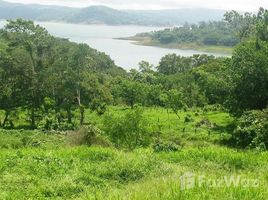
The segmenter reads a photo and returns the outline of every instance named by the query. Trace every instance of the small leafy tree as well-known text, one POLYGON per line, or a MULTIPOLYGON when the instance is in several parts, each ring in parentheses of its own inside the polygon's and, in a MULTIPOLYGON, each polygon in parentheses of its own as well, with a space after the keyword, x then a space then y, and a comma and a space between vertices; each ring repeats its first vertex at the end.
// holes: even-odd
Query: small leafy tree
POLYGON ((153 65, 146 61, 141 61, 139 64, 139 68, 142 73, 152 73, 153 71, 153 65))
POLYGON ((183 94, 179 91, 175 89, 174 89, 167 91, 167 95, 165 99, 164 100, 167 107, 171 108, 175 115, 179 118, 180 118, 179 114, 179 110, 181 110, 185 105, 185 103, 183 101, 183 94))
POLYGON ((146 89, 146 85, 138 82, 132 81, 123 81, 120 86, 119 91, 120 89, 120 95, 125 103, 132 108, 134 108, 134 105, 142 102, 144 98, 144 90, 146 89))
POLYGON ((149 138, 146 122, 145 118, 144 120, 142 109, 138 107, 134 107, 136 108, 129 110, 123 115, 107 114, 104 119, 104 129, 105 133, 109 136, 110 140, 118 147, 126 147, 129 149, 133 149, 137 147, 144 146, 148 146, 150 141, 149 138))
POLYGON ((191 63, 191 58, 187 57, 183 57, 175 54, 168 54, 162 58, 158 66, 157 65, 157 70, 160 74, 171 75, 173 74, 185 72, 190 70, 192 66, 191 63))

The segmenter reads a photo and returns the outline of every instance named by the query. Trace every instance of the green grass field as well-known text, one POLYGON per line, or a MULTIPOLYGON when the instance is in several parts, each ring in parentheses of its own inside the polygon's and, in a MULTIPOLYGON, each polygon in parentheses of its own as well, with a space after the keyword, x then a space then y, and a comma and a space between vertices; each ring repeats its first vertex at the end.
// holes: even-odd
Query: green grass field
MULTIPOLYGON (((161 132, 160 138, 180 143, 181 150, 174 152, 154 152, 152 147, 131 151, 96 145, 90 146, 75 144, 72 137, 75 132, 66 133, 20 130, 0 130, 0 199, 126 199, 149 200, 161 199, 165 200, 190 199, 196 200, 219 199, 247 200, 268 199, 268 153, 249 150, 239 150, 223 145, 223 141, 230 137, 230 130, 233 120, 228 114, 218 111, 194 111, 180 112, 180 120, 171 112, 161 108, 145 108, 144 113, 152 132, 161 132), (196 180, 194 185, 185 188, 181 177, 188 173, 192 173, 196 180), (240 176, 239 184, 229 184, 216 185, 212 182, 233 176, 237 181, 240 176), (194 124, 205 119, 215 126, 203 126, 196 128, 194 124), (191 116, 192 121, 185 123, 185 115, 191 116), (200 176, 203 182, 201 183, 200 176)), ((102 128, 102 117, 87 111, 86 121, 93 123, 98 127, 102 128)), ((124 112, 125 108, 111 107, 108 112, 120 115, 124 112)))

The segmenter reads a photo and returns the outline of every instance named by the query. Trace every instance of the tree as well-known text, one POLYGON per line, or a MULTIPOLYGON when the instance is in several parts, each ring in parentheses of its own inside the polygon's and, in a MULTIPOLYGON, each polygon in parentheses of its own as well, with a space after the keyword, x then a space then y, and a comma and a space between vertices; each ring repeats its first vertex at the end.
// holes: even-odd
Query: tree
POLYGON ((230 12, 226 12, 224 20, 229 23, 234 32, 234 33, 239 40, 242 41, 249 38, 253 35, 255 34, 256 28, 256 16, 246 12, 243 15, 238 13, 237 11, 232 11, 230 12))
POLYGON ((146 120, 143 115, 142 109, 138 107, 133 108, 135 109, 127 110, 123 115, 119 115, 107 114, 104 119, 104 128, 105 132, 109 137, 112 142, 117 146, 115 147, 126 147, 129 149, 133 149, 139 147, 148 146, 150 141, 150 139, 147 125, 146 120))
POLYGON ((257 48, 255 41, 249 41, 241 44, 235 49, 233 56, 231 69, 232 83, 232 88, 231 95, 228 102, 229 107, 232 112, 238 114, 246 110, 257 109, 263 109, 267 107, 268 97, 268 61, 267 57, 268 53, 268 42, 260 41, 257 48))
POLYGON ((162 85, 158 84, 159 85, 152 85, 148 86, 148 89, 146 93, 146 105, 149 106, 163 106, 161 98, 161 96, 163 93, 163 89, 162 85))
POLYGON ((191 58, 192 62, 192 66, 194 67, 198 67, 209 63, 214 61, 216 59, 215 56, 211 55, 201 54, 194 54, 191 58))
POLYGON ((28 85, 30 93, 26 102, 26 106, 32 111, 30 116, 31 120, 31 125, 33 128, 36 126, 35 115, 35 110, 41 106, 44 95, 42 92, 42 86, 40 83, 41 79, 44 78, 43 75, 44 68, 48 66, 52 61, 50 60, 51 56, 49 48, 50 49, 53 43, 52 37, 48 33, 46 30, 38 25, 34 25, 34 23, 30 21, 26 21, 19 19, 15 21, 8 21, 8 23, 4 29, 4 36, 8 41, 9 51, 16 51, 17 49, 21 49, 27 53, 29 57, 29 62, 27 63, 28 73, 29 85, 28 85))
POLYGON ((227 59, 223 60, 218 58, 219 59, 212 60, 208 63, 200 66, 192 71, 192 73, 194 77, 194 81, 198 86, 202 94, 203 93, 204 93, 206 98, 207 98, 209 104, 224 104, 230 93, 231 84, 231 79, 229 73, 229 63, 231 59, 227 59))
POLYGON ((174 54, 171 54, 164 56, 161 60, 157 68, 158 73, 166 75, 170 75, 175 74, 179 72, 184 72, 190 70, 192 66, 191 65, 191 58, 183 57, 182 57, 179 55, 174 54))
POLYGON ((12 110, 13 110, 20 104, 19 95, 21 94, 20 91, 16 89, 16 86, 20 83, 21 79, 17 75, 17 70, 14 66, 12 59, 5 50, 1 49, 0 50, 0 92, 1 90, 0 97, 0 109, 3 109, 5 112, 5 117, 2 124, 1 123, 2 127, 5 127, 6 123, 7 122, 12 110))
POLYGON ((256 33, 257 40, 256 43, 257 41, 257 45, 258 47, 258 42, 260 41, 264 41, 268 42, 268 10, 266 10, 262 8, 260 8, 260 9, 257 16, 257 26, 256 24, 257 28, 256 27, 257 31, 257 35, 256 33))
POLYGON ((208 101, 206 97, 204 92, 202 92, 200 88, 197 84, 193 83, 190 83, 186 86, 181 88, 183 96, 182 94, 182 97, 183 101, 187 107, 193 108, 194 107, 204 107, 206 104, 207 106, 207 101, 208 101))
POLYGON ((141 61, 139 64, 140 74, 140 81, 144 83, 152 84, 154 83, 156 79, 154 69, 153 71, 154 66, 150 64, 151 63, 145 61, 141 61))
POLYGON ((231 70, 230 75, 232 78, 232 89, 230 97, 227 104, 232 113, 237 114, 241 114, 247 110, 258 109, 262 109, 266 108, 268 100, 268 61, 267 57, 268 53, 268 33, 267 29, 268 25, 268 11, 261 8, 257 16, 252 16, 246 13, 244 17, 235 15, 235 17, 231 15, 231 19, 236 20, 236 18, 242 18, 242 20, 246 20, 248 24, 254 24, 254 31, 251 32, 251 38, 246 41, 242 42, 234 51, 231 65, 231 70))
POLYGON ((139 64, 139 69, 141 72, 142 73, 153 73, 153 64, 152 66, 149 62, 145 61, 141 61, 139 64))
POLYGON ((81 44, 77 46, 77 48, 69 59, 69 66, 71 70, 69 71, 71 74, 71 80, 70 80, 73 86, 73 93, 79 109, 80 113, 80 125, 83 125, 84 121, 84 112, 85 107, 89 101, 89 95, 88 91, 90 88, 90 63, 88 59, 89 49, 87 45, 81 44))
POLYGON ((173 89, 168 91, 166 96, 164 100, 165 103, 168 108, 171 108, 175 115, 179 118, 180 118, 179 114, 179 110, 181 110, 185 105, 185 103, 183 101, 183 94, 179 91, 175 89, 173 89))
POLYGON ((5 124, 11 111, 18 108, 28 110, 32 129, 36 127, 46 119, 52 120, 56 127, 60 127, 67 117, 67 125, 73 125, 72 117, 73 117, 72 111, 76 109, 80 110, 80 124, 83 125, 85 108, 89 108, 96 109, 96 98, 103 112, 104 104, 113 101, 109 89, 109 81, 113 79, 112 76, 126 76, 126 72, 115 66, 113 61, 106 55, 95 50, 84 44, 78 44, 70 42, 66 39, 56 38, 48 34, 46 30, 30 21, 19 19, 15 21, 9 21, 5 28, 0 30, 0 79, 0 87, 1 91, 0 98, 0 109, 6 110, 5 124), (55 118, 51 119, 52 114, 55 118))
POLYGON ((144 99, 145 89, 146 91, 146 85, 138 82, 135 82, 126 80, 122 82, 119 89, 120 91, 120 95, 124 101, 127 105, 131 106, 131 108, 134 108, 134 105, 139 103, 143 103, 144 99))
POLYGON ((234 131, 232 135, 232 139, 236 146, 240 147, 241 148, 255 148, 261 150, 268 150, 268 109, 263 109, 265 110, 255 110, 246 112, 236 121, 237 125, 237 127, 234 131))
MULTIPOLYGON (((106 102, 109 98, 109 92, 105 91, 104 92, 105 88, 100 86, 101 85, 100 81, 104 81, 106 80, 101 80, 101 76, 96 71, 95 63, 90 56, 91 50, 87 45, 81 44, 74 44, 67 42, 61 42, 59 47, 58 45, 59 50, 64 52, 57 55, 56 61, 53 66, 51 71, 47 72, 54 77, 49 83, 50 87, 53 92, 53 97, 57 103, 57 107, 63 108, 67 111, 68 123, 72 123, 72 110, 77 108, 80 112, 80 125, 83 125, 84 121, 84 114, 86 108, 98 109, 95 103, 97 98, 99 100, 98 104, 100 105, 106 102), (102 103, 99 101, 103 101, 102 103)), ((101 71, 105 69, 100 69, 101 71)))

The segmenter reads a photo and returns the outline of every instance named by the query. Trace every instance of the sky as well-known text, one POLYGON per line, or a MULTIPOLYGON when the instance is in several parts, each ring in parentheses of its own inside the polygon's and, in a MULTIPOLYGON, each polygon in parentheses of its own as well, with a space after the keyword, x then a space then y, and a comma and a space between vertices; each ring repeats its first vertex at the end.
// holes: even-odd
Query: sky
POLYGON ((252 11, 257 11, 259 7, 268 8, 268 0, 5 0, 5 1, 28 4, 29 3, 49 5, 58 5, 74 7, 84 7, 94 5, 104 5, 118 9, 164 9, 187 8, 208 8, 229 10, 252 11))

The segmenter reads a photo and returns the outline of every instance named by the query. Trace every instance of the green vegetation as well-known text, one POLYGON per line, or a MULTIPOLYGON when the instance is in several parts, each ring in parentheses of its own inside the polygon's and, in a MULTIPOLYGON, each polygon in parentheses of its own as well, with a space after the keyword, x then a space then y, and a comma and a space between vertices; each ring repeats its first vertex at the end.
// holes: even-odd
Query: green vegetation
MULTIPOLYGON (((26 199, 35 198, 43 199, 48 198, 69 199, 73 198, 86 199, 175 199, 204 199, 208 198, 231 199, 266 199, 268 181, 267 166, 267 152, 239 151, 222 146, 218 143, 228 136, 228 132, 220 131, 232 124, 233 119, 226 113, 217 111, 210 111, 204 114, 200 111, 198 116, 194 116, 194 112, 180 112, 181 117, 179 121, 176 115, 161 108, 148 108, 143 110, 152 130, 162 130, 163 134, 159 136, 152 146, 146 149, 138 149, 130 152, 115 149, 104 144, 100 146, 95 143, 91 147, 77 143, 79 135, 81 138, 81 131, 67 133, 67 135, 53 132, 29 131, 0 131, 1 140, 0 167, 1 175, 0 198, 17 199, 22 197, 26 199), (211 188, 206 185, 187 190, 181 190, 180 176, 187 172, 191 172, 200 175, 204 175, 208 178, 224 178, 224 176, 239 175, 244 178, 259 179, 260 187, 245 188, 241 186, 235 187, 211 188), (204 117, 220 128, 212 128, 203 124, 196 133, 191 127, 196 123, 201 121, 204 117), (184 116, 192 115, 192 122, 184 123, 184 116), (183 126, 186 126, 185 132, 182 132, 183 126), (166 140, 168 142, 159 142, 166 140)), ((105 117, 88 111, 85 118, 92 121, 99 127, 105 126, 105 117)), ((109 113, 116 115, 125 112, 125 108, 109 107, 109 113)))
POLYGON ((238 125, 235 131, 234 130, 233 140, 234 138, 234 142, 238 143, 236 145, 241 147, 243 148, 248 147, 262 149, 267 147, 268 139, 268 111, 267 109, 263 111, 253 111, 246 113, 239 119, 237 123, 238 125))
POLYGON ((116 39, 123 40, 128 40, 135 41, 132 43, 136 45, 149 46, 154 46, 164 48, 173 49, 192 50, 196 50, 211 53, 219 53, 229 55, 231 55, 233 51, 233 47, 224 46, 216 45, 206 45, 198 43, 181 43, 173 42, 164 44, 157 40, 152 39, 151 37, 145 36, 133 36, 135 37, 118 38, 116 39))
MULTIPOLYGON (((110 98, 110 94, 108 90, 107 82, 114 73, 118 75, 126 73, 123 70, 115 66, 113 62, 108 56, 93 49, 84 44, 78 44, 72 43, 67 40, 55 38, 48 34, 46 30, 39 26, 35 26, 32 21, 24 21, 20 19, 16 21, 10 21, 2 31, 1 37, 6 41, 6 48, 2 49, 0 65, 1 65, 0 80, 1 85, 0 108, 5 111, 5 116, 1 126, 5 127, 11 113, 17 113, 17 109, 23 110, 27 110, 31 128, 41 127, 47 129, 69 129, 72 125, 72 110, 78 108, 80 111, 80 123, 82 126, 84 119, 84 109, 90 107, 99 110, 104 109, 103 106, 110 98)), ((9 123, 12 126, 13 121, 9 123)))
POLYGON ((261 8, 257 15, 240 15, 235 12, 227 13, 226 20, 233 26, 239 26, 234 33, 240 36, 240 43, 235 47, 232 58, 218 58, 206 55, 195 55, 188 57, 171 54, 164 56, 156 68, 146 61, 141 61, 139 70, 133 69, 127 72, 116 66, 108 56, 95 50, 84 44, 76 44, 63 39, 53 37, 43 28, 31 22, 20 19, 9 22, 0 32, 0 184, 0 199, 7 199, 155 199, 255 199, 266 200, 268 195, 268 154, 268 126, 267 122, 268 96, 268 11, 261 8), (192 186, 188 184, 192 175, 195 179, 192 186))
POLYGON ((202 50, 208 52, 219 52, 224 53, 231 54, 234 46, 245 39, 252 37, 256 33, 257 27, 257 22, 258 18, 262 11, 260 10, 259 14, 255 15, 248 13, 242 15, 235 11, 227 12, 224 16, 224 20, 220 21, 206 22, 201 22, 198 24, 190 24, 186 23, 180 27, 168 28, 163 30, 150 32, 151 33, 140 33, 135 36, 126 38, 118 38, 120 39, 124 39, 136 41, 136 44, 140 45, 155 46, 166 48, 191 49, 198 50, 202 50))

